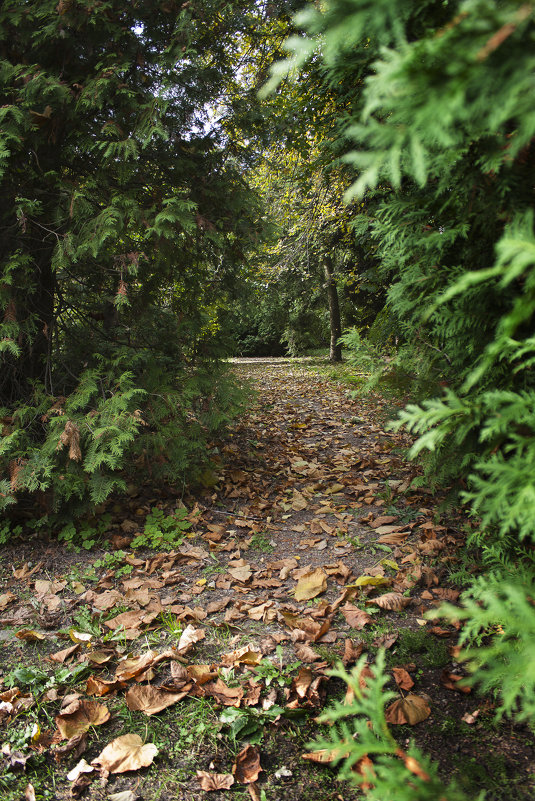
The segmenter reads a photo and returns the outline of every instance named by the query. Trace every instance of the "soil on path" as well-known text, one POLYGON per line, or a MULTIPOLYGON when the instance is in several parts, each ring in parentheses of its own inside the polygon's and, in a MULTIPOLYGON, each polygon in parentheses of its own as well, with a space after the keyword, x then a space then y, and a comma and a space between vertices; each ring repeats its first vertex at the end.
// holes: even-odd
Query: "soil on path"
POLYGON ((124 790, 141 799, 255 798, 318 801, 359 798, 356 789, 336 783, 334 768, 305 761, 306 745, 320 730, 315 718, 327 703, 344 695, 344 686, 325 674, 340 659, 349 668, 363 652, 371 662, 378 647, 387 648, 388 668, 404 668, 415 683, 412 692, 425 699, 431 714, 417 726, 392 726, 403 748, 411 737, 439 762, 446 777, 455 772, 469 794, 483 783, 492 799, 527 799, 531 795, 534 760, 533 738, 523 727, 495 728, 491 702, 454 689, 462 670, 451 655, 456 629, 427 620, 424 613, 446 599, 455 601, 460 591, 448 578, 461 559, 466 521, 456 514, 438 514, 440 498, 410 486, 416 470, 403 460, 404 438, 384 431, 385 401, 378 396, 351 401, 344 389, 297 362, 282 360, 242 360, 233 365, 238 380, 248 379, 257 397, 250 410, 214 448, 214 468, 204 473, 203 486, 183 497, 170 487, 155 487, 150 480, 107 506, 110 522, 103 548, 68 553, 60 542, 29 540, 3 549, 3 585, 0 597, 1 718, 7 798, 15 800, 30 781, 38 798, 69 798, 73 792, 98 800, 124 790), (151 766, 126 774, 86 773, 73 790, 66 774, 83 756, 89 764, 112 739, 128 733, 140 733, 145 742, 154 742, 160 752, 151 766), (56 717, 68 702, 84 705, 89 699, 107 705, 111 717, 75 742, 61 735, 56 717), (168 526, 180 505, 184 505, 191 525, 180 541, 162 552, 130 548, 132 538, 145 532, 147 516, 168 526), (203 791, 195 771, 228 774, 248 742, 263 768, 254 784, 236 781, 228 791, 203 791), (160 693, 150 709, 143 687, 153 687, 160 693))

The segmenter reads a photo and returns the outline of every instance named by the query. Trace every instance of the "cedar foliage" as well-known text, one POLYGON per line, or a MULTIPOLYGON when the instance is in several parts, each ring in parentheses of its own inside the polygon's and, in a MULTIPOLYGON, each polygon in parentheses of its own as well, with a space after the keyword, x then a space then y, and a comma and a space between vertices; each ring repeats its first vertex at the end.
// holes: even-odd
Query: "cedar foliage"
POLYGON ((269 30, 286 27, 277 4, 264 5, 246 1, 110 0, 7 0, 0 11, 0 305, 0 508, 38 503, 43 514, 76 500, 98 503, 124 483, 123 471, 137 468, 176 481, 200 472, 208 440, 236 408, 237 392, 214 363, 222 348, 218 318, 242 265, 246 244, 262 236, 258 203, 242 177, 245 161, 244 147, 232 135, 232 118, 239 112, 242 130, 247 116, 241 109, 246 99, 252 117, 251 87, 239 80, 257 40, 264 36, 264 62, 270 63, 269 30))
MULTIPOLYGON (((412 457, 426 455, 427 474, 447 483, 464 477, 466 489, 460 496, 474 514, 477 528, 472 540, 482 549, 486 572, 465 592, 461 609, 445 608, 442 613, 465 621, 463 640, 474 683, 500 696, 499 712, 533 722, 533 625, 535 513, 535 386, 534 375, 535 249, 533 172, 535 165, 535 105, 533 97, 535 8, 530 2, 479 0, 413 3, 405 0, 329 0, 322 12, 310 7, 298 18, 310 35, 289 41, 293 56, 277 68, 278 75, 297 69, 316 49, 321 51, 332 76, 353 74, 364 81, 360 100, 346 119, 345 135, 354 147, 345 155, 357 177, 346 198, 364 198, 365 210, 355 229, 371 238, 380 262, 378 273, 389 287, 385 310, 403 346, 400 360, 427 389, 428 398, 406 407, 395 424, 416 434, 412 457)), ((395 788, 386 783, 377 797, 390 798, 395 788)), ((413 798, 427 798, 425 787, 413 798)))

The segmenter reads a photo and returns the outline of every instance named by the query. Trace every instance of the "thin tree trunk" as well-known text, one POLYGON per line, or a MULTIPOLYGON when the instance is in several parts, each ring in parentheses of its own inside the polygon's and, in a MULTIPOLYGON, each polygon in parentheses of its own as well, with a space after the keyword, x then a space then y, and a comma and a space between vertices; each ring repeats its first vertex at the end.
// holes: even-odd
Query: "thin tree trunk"
POLYGON ((342 334, 339 302, 336 282, 333 276, 333 264, 330 256, 325 256, 323 262, 329 306, 330 328, 330 349, 329 358, 331 362, 342 362, 342 350, 341 346, 338 342, 342 334))

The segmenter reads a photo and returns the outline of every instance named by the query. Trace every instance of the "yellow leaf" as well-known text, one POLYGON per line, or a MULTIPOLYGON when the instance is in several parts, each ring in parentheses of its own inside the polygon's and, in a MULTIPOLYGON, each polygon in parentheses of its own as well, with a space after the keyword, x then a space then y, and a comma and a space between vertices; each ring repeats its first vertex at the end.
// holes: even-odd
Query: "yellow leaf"
POLYGON ((327 587, 327 576, 325 572, 322 568, 316 568, 307 571, 304 575, 301 576, 296 587, 294 596, 297 601, 309 600, 315 597, 325 591, 327 587))
POLYGON ((390 583, 389 579, 381 576, 368 576, 364 575, 357 578, 351 585, 346 585, 349 587, 374 586, 382 586, 390 583))

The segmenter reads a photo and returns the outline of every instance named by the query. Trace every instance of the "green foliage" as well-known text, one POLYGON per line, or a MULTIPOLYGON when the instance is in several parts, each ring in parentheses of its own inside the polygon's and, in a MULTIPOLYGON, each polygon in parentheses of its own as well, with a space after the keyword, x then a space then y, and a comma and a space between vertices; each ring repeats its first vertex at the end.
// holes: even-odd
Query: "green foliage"
POLYGON ((219 719, 222 723, 229 727, 229 732, 232 738, 236 741, 245 741, 251 744, 255 744, 261 742, 264 732, 265 725, 270 723, 283 716, 286 710, 278 705, 274 705, 267 710, 245 707, 241 709, 230 707, 222 712, 219 719))
POLYGON ((535 589, 535 570, 514 568, 510 563, 506 571, 499 571, 478 577, 463 595, 461 608, 446 604, 432 614, 450 619, 463 621, 459 644, 467 646, 461 654, 472 674, 467 683, 493 693, 501 700, 496 710, 496 716, 514 715, 517 720, 529 721, 532 725, 535 721, 535 618, 533 612, 533 600, 535 589))
POLYGON ((251 56, 260 37, 279 36, 288 4, 271 4, 269 11, 253 2, 144 2, 127 4, 114 0, 92 6, 79 1, 31 0, 24 4, 9 0, 0 9, 0 76, 3 94, 0 123, 0 506, 16 513, 31 508, 37 517, 68 509, 70 514, 104 501, 136 468, 177 483, 203 469, 208 439, 236 412, 236 390, 214 363, 226 351, 220 320, 233 293, 249 246, 261 238, 263 226, 257 197, 242 180, 246 154, 234 122, 240 118, 240 137, 245 134, 244 97, 255 106, 251 86, 260 67, 251 56))
POLYGON ((342 666, 328 673, 332 676, 342 679, 352 691, 352 698, 348 703, 337 701, 322 714, 319 721, 330 724, 328 735, 310 744, 309 748, 315 751, 327 750, 333 764, 341 764, 338 778, 363 786, 366 798, 375 801, 388 801, 394 797, 397 801, 433 801, 444 796, 450 801, 466 801, 466 796, 452 783, 446 788, 438 774, 437 766, 424 756, 413 744, 406 753, 402 751, 389 729, 385 716, 386 705, 397 696, 384 688, 390 677, 384 672, 385 653, 382 649, 378 654, 376 662, 371 668, 372 676, 367 676, 364 689, 360 684, 360 676, 366 662, 366 657, 362 657, 350 674, 342 666), (363 763, 362 771, 358 772, 359 762, 368 756, 374 765, 363 763))
MULTIPOLYGON (((500 713, 533 720, 533 574, 530 552, 535 540, 534 421, 535 210, 532 175, 535 162, 535 107, 532 89, 535 25, 532 5, 509 0, 431 0, 416 4, 398 0, 331 0, 320 9, 310 6, 299 19, 308 34, 288 42, 291 58, 277 69, 272 82, 320 54, 330 83, 353 81, 353 98, 338 109, 346 125, 339 143, 357 177, 345 198, 361 203, 352 224, 374 264, 376 279, 387 287, 387 300, 371 341, 400 347, 385 370, 404 372, 418 401, 405 407, 394 424, 395 431, 404 427, 416 436, 409 456, 422 459, 427 470, 422 482, 463 482, 461 497, 479 524, 477 536, 486 573, 475 580, 464 596, 460 611, 448 606, 446 614, 465 623, 461 635, 474 683, 501 696, 500 713), (512 547, 518 555, 505 566, 503 554, 512 547)), ((355 759, 367 752, 364 743, 373 740, 386 755, 390 744, 381 727, 381 705, 371 692, 361 701, 373 726, 358 729, 358 751, 350 729, 337 742, 340 755, 345 748, 355 759)), ((406 782, 399 780, 382 796, 381 781, 391 781, 403 767, 400 762, 389 777, 378 768, 371 797, 401 799, 406 782)), ((375 353, 351 332, 347 337, 356 366, 373 366, 375 353)), ((428 784, 412 780, 424 797, 441 797, 428 784)))
POLYGON ((191 527, 191 523, 187 519, 187 510, 178 507, 173 515, 166 515, 163 510, 154 507, 146 519, 143 533, 134 538, 131 543, 132 548, 149 548, 157 550, 161 550, 174 547, 181 544, 183 540, 183 533, 191 527))
POLYGON ((116 577, 119 578, 130 574, 133 570, 133 566, 130 564, 125 564, 124 561, 127 554, 122 550, 119 550, 105 553, 102 557, 94 561, 92 565, 92 570, 96 569, 113 570, 116 577))

